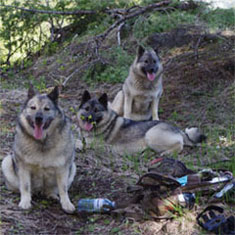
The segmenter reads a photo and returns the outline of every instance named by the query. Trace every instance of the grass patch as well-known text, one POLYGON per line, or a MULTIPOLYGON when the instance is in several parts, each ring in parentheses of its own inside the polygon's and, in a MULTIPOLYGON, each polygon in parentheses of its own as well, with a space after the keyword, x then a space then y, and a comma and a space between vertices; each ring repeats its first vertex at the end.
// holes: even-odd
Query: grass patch
POLYGON ((110 64, 105 64, 99 63, 93 66, 89 69, 85 73, 82 78, 84 80, 90 85, 97 84, 95 83, 101 82, 114 83, 123 82, 128 75, 129 70, 129 66, 133 63, 134 55, 131 55, 125 50, 121 47, 113 47, 108 50, 103 52, 102 55, 110 64))
POLYGON ((200 17, 204 22, 207 22, 208 26, 213 29, 226 29, 228 28, 233 29, 234 27, 234 20, 235 10, 233 9, 221 9, 217 8, 219 9, 211 10, 205 9, 202 13, 200 17))
POLYGON ((186 24, 192 24, 194 23, 196 19, 196 15, 188 12, 176 11, 175 11, 168 14, 166 14, 158 12, 152 14, 147 18, 144 16, 140 16, 135 22, 133 29, 134 36, 139 40, 142 40, 146 37, 154 33, 160 33, 172 30, 173 29, 179 25, 186 24))

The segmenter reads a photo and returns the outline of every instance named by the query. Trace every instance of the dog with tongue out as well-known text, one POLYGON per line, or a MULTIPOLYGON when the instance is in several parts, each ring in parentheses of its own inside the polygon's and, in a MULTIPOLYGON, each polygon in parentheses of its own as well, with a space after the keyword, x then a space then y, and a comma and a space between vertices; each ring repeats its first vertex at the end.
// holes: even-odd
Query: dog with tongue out
POLYGON ((122 87, 122 90, 118 92, 113 101, 109 106, 114 111, 119 115, 125 118, 134 120, 138 121, 147 120, 159 120, 158 110, 159 102, 161 96, 163 91, 162 82, 162 76, 163 68, 157 53, 152 49, 144 49, 141 45, 138 48, 136 57, 134 61, 129 70, 129 74, 124 83, 122 87))
POLYGON ((28 91, 28 96, 21 112, 18 117, 15 139, 13 149, 13 154, 5 157, 2 162, 2 170, 6 183, 7 188, 11 190, 20 192, 21 198, 18 206, 23 209, 29 209, 32 205, 32 194, 42 193, 47 196, 60 201, 63 210, 68 213, 72 213, 76 209, 69 199, 68 190, 74 178, 76 171, 76 166, 74 162, 74 155, 75 153, 74 142, 69 118, 65 115, 62 109, 58 104, 59 90, 57 86, 48 94, 37 94, 31 86, 28 91))

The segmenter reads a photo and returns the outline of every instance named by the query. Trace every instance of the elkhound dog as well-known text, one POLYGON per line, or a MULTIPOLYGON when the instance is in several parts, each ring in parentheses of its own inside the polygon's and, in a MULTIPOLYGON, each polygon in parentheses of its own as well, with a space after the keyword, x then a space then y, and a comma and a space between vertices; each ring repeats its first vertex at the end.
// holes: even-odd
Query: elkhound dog
POLYGON ((94 138, 102 137, 104 143, 110 145, 113 151, 120 154, 129 154, 141 151, 148 147, 162 154, 160 155, 168 154, 182 150, 184 145, 194 146, 201 142, 205 139, 205 136, 200 133, 198 128, 189 128, 184 132, 176 127, 164 122, 155 120, 149 121, 135 121, 121 117, 108 107, 108 99, 106 94, 104 94, 98 99, 91 97, 88 91, 85 91, 82 98, 82 101, 77 114, 77 120, 83 136, 88 144, 94 142, 94 138))
POLYGON ((6 156, 2 163, 2 169, 8 189, 15 191, 20 191, 21 198, 19 205, 22 209, 29 209, 31 206, 31 193, 41 192, 50 197, 60 200, 63 210, 70 213, 76 209, 69 199, 68 190, 72 182, 76 172, 76 167, 74 161, 74 143, 69 120, 58 105, 58 98, 59 94, 58 87, 55 87, 51 93, 47 94, 36 94, 31 86, 28 91, 28 98, 24 105, 21 113, 19 114, 13 150, 14 154, 6 156))
POLYGON ((139 121, 142 120, 159 120, 158 111, 159 101, 163 91, 162 80, 162 76, 163 68, 158 56, 156 52, 152 49, 146 50, 141 46, 139 46, 136 57, 133 63, 130 67, 128 76, 123 85, 122 90, 118 92, 111 105, 111 107, 117 114, 126 118, 139 121))

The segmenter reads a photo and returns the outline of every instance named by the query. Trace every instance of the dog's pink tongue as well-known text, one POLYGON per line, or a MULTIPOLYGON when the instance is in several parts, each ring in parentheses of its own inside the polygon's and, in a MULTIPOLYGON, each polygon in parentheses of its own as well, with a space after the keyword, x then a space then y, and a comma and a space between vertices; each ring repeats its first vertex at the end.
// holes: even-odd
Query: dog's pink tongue
POLYGON ((155 73, 147 73, 147 78, 151 81, 153 81, 155 79, 156 75, 155 73))
POLYGON ((84 126, 84 127, 86 131, 90 131, 93 127, 93 125, 91 123, 87 122, 86 122, 84 126))
POLYGON ((34 132, 34 137, 37 139, 41 139, 43 135, 43 125, 37 126, 39 125, 35 125, 34 132))

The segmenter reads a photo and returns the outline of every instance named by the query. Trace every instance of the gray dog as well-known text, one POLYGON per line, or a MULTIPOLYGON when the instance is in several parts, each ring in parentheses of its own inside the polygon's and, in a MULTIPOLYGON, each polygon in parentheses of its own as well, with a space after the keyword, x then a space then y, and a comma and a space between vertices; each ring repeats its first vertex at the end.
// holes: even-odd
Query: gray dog
POLYGON ((64 211, 71 213, 76 209, 69 199, 68 190, 74 178, 76 171, 76 167, 74 161, 74 143, 69 120, 58 105, 58 100, 59 92, 57 86, 50 94, 36 94, 31 86, 28 92, 28 98, 20 114, 19 114, 14 144, 14 154, 6 156, 2 163, 2 169, 8 189, 15 191, 20 191, 21 198, 19 205, 22 209, 29 209, 31 206, 31 193, 41 192, 52 198, 60 199, 61 205, 64 211))
POLYGON ((77 116, 77 120, 82 134, 88 145, 95 142, 101 138, 104 143, 111 146, 112 150, 120 154, 131 154, 137 152, 142 151, 148 147, 163 155, 181 151, 185 145, 190 146, 195 146, 204 140, 205 136, 201 134, 197 128, 189 128, 184 132, 176 127, 164 122, 155 120, 149 121, 135 121, 118 116, 115 112, 108 107, 108 99, 106 94, 104 94, 98 99, 91 97, 88 91, 85 91, 83 95, 81 104, 77 116))
POLYGON ((122 90, 118 92, 112 103, 110 107, 119 115, 129 119, 140 121, 141 120, 159 120, 158 111, 159 101, 163 91, 162 82, 162 76, 163 68, 158 56, 154 50, 145 50, 143 47, 139 46, 136 57, 133 63, 130 68, 128 77, 126 79, 123 85, 122 90))

